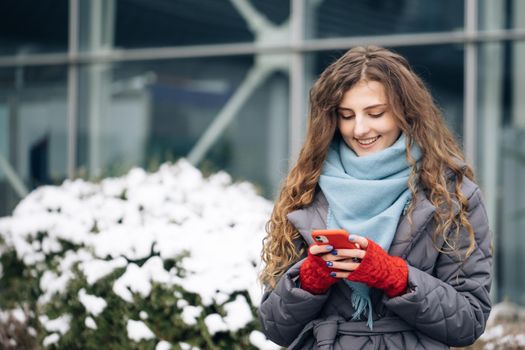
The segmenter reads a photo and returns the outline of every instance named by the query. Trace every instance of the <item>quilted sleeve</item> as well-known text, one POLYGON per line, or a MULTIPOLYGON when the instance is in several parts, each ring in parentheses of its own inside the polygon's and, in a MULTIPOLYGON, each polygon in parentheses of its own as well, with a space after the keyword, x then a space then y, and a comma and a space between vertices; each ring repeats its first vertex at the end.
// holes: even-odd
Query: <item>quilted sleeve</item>
POLYGON ((316 318, 322 308, 330 293, 318 295, 313 295, 297 286, 296 282, 298 279, 300 266, 304 260, 303 259, 291 267, 280 279, 274 290, 267 290, 263 295, 259 310, 258 310, 263 332, 270 340, 282 346, 289 346, 302 330, 307 323, 316 318))
POLYGON ((409 265, 409 292, 400 296, 393 298, 384 297, 385 305, 400 317, 423 333, 450 346, 466 346, 471 344, 483 333, 487 319, 491 309, 491 302, 489 294, 492 278, 492 257, 491 236, 488 225, 487 216, 481 193, 478 187, 469 199, 469 220, 475 232, 476 250, 466 259, 464 253, 468 247, 468 234, 463 230, 459 250, 461 257, 456 254, 439 254, 433 275, 426 273, 409 265))

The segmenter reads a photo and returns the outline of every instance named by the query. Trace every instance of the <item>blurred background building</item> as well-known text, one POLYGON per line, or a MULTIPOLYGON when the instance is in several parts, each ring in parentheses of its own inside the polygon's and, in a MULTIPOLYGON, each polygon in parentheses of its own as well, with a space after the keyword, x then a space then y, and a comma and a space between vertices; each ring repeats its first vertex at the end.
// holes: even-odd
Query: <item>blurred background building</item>
POLYGON ((354 45, 375 44, 391 48, 405 56, 430 87, 449 124, 463 144, 468 159, 474 166, 486 199, 488 214, 495 234, 496 278, 493 298, 525 304, 525 204, 525 10, 525 0, 197 0, 1 0, 0 5, 0 215, 9 215, 21 198, 37 186, 79 177, 93 180, 125 174, 134 165, 154 171, 163 162, 186 157, 206 173, 225 168, 235 179, 253 181, 265 197, 274 198, 291 161, 295 159, 304 136, 308 89, 323 69, 354 45))

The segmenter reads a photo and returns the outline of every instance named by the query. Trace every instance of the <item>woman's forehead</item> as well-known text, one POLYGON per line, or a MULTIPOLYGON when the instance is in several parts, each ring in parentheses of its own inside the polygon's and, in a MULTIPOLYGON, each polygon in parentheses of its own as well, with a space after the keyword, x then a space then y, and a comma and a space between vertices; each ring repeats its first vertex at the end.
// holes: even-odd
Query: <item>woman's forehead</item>
POLYGON ((385 89, 382 83, 375 81, 360 81, 345 92, 339 104, 339 108, 354 109, 354 108, 363 109, 377 107, 389 104, 385 93, 385 89))

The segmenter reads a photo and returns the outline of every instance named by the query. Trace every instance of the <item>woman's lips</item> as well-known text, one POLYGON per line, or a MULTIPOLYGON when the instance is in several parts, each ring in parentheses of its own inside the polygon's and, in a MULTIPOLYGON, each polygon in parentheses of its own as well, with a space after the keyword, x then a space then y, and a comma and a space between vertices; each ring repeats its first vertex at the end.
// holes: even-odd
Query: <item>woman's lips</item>
POLYGON ((373 138, 359 139, 355 139, 358 144, 361 148, 371 148, 377 141, 380 137, 381 136, 377 136, 373 138))

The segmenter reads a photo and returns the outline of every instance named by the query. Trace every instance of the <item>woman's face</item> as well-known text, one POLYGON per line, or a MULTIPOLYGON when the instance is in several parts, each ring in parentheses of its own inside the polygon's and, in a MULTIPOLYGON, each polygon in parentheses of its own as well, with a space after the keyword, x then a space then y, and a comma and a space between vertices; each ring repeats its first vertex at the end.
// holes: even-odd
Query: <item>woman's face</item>
POLYGON ((401 131, 396 122, 387 102, 383 84, 376 81, 369 81, 361 80, 344 94, 338 109, 338 128, 346 144, 359 156, 365 156, 378 151, 388 148, 396 141, 399 136, 401 131))

